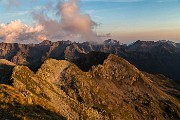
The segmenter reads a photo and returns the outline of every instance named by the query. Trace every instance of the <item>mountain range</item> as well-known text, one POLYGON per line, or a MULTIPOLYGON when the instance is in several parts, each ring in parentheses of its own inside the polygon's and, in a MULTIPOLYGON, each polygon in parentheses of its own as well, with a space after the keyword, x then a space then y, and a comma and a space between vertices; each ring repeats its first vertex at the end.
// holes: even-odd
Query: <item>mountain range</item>
POLYGON ((173 70, 178 70, 179 49, 179 44, 168 41, 149 42, 143 41, 136 41, 135 43, 128 45, 123 44, 115 40, 107 40, 102 44, 97 44, 86 42, 82 43, 78 43, 67 41, 52 42, 46 40, 39 44, 0 43, 0 53, 1 57, 0 62, 0 118, 3 120, 11 119, 24 120, 67 120, 149 120, 180 120, 180 86, 177 82, 178 78, 178 72, 174 74, 170 78, 166 77, 171 74, 164 74, 169 72, 172 67, 172 74, 173 70), (154 65, 155 67, 152 71, 148 72, 154 65), (177 80, 173 77, 177 75, 177 80), (172 65, 168 64, 172 61, 172 65), (162 71, 162 74, 157 73, 162 71))
POLYGON ((73 62, 79 66, 86 66, 84 62, 77 63, 77 60, 87 58, 91 60, 86 59, 86 63, 87 63, 89 67, 82 68, 83 70, 88 71, 91 66, 89 66, 90 61, 95 57, 87 57, 87 54, 93 52, 93 51, 106 53, 110 54, 114 54, 125 59, 132 64, 136 66, 139 70, 150 73, 155 74, 162 74, 174 80, 179 82, 180 78, 180 73, 179 75, 180 67, 180 43, 175 43, 171 41, 167 41, 163 40, 155 42, 153 41, 141 41, 139 40, 129 45, 123 44, 116 40, 109 39, 100 44, 91 43, 89 42, 79 43, 68 41, 63 41, 53 42, 46 40, 39 44, 29 44, 7 43, 0 43, 0 59, 6 59, 18 65, 24 65, 28 66, 31 70, 36 71, 47 58, 53 58, 59 60, 67 60, 73 62), (79 65, 83 63, 85 65, 79 65))

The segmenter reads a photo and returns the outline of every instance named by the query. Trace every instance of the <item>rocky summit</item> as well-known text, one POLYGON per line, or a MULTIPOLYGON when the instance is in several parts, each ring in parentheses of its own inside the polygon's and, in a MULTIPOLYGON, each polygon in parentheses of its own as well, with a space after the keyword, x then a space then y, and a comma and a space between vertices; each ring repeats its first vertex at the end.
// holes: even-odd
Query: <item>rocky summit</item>
MULTIPOLYGON (((7 69, 10 74, 2 75, 4 84, 0 84, 0 116, 3 120, 12 119, 35 120, 33 119, 42 120, 42 119, 49 120, 59 120, 63 119, 76 120, 146 120, 152 120, 156 119, 161 120, 180 120, 180 110, 179 91, 180 85, 173 83, 173 81, 162 75, 155 75, 142 72, 137 68, 124 59, 112 54, 92 53, 84 57, 80 60, 84 60, 88 63, 89 58, 95 55, 94 60, 88 70, 82 70, 75 64, 66 60, 58 60, 50 58, 43 58, 45 59, 42 65, 35 72, 26 66, 20 65, 15 65, 9 62, 2 62, 4 66, 1 66, 1 72, 7 69), (99 55, 102 59, 97 62, 94 61, 98 58, 99 55)), ((68 49, 77 53, 69 47, 58 47, 52 50, 54 54, 61 49, 68 49)), ((46 45, 53 44, 48 42, 41 47, 50 51, 50 50, 46 45)), ((24 52, 26 52, 36 45, 28 46, 24 52)), ((33 54, 29 52, 23 55, 33 54)), ((81 68, 83 68, 86 64, 82 64, 81 68)), ((12 53, 7 56, 13 56, 12 53)), ((41 54, 45 54, 43 50, 41 54)), ((66 54, 67 51, 61 54, 66 54)), ((14 44, 15 47, 18 44, 14 44)))

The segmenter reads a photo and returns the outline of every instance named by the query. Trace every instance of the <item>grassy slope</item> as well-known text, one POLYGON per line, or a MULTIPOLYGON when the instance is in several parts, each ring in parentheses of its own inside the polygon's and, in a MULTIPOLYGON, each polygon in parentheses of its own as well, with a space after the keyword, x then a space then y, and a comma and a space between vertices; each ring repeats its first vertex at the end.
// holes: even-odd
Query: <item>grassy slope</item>
POLYGON ((3 119, 8 119, 27 120, 40 120, 44 119, 48 120, 52 119, 57 120, 64 120, 65 118, 58 114, 54 111, 49 110, 46 103, 43 103, 43 101, 36 100, 36 98, 32 97, 27 98, 21 93, 16 90, 12 87, 7 85, 2 85, 1 83, 0 88, 0 98, 1 96, 0 103, 0 118, 3 119))

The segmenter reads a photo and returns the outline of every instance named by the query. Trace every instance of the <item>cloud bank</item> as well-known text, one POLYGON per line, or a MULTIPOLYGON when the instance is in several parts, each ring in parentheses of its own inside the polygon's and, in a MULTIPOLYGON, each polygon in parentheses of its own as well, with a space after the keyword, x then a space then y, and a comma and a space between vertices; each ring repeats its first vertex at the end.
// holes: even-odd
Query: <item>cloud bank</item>
POLYGON ((61 19, 57 20, 54 20, 47 16, 43 11, 35 12, 33 13, 33 17, 35 21, 37 21, 40 25, 44 26, 45 31, 48 36, 49 39, 55 39, 59 38, 76 40, 81 40, 92 41, 96 39, 96 35, 93 30, 93 29, 96 25, 96 24, 90 17, 90 16, 81 12, 79 7, 78 5, 78 1, 76 0, 69 0, 66 2, 59 1, 57 5, 56 6, 56 15, 61 19))
MULTIPOLYGON (((11 22, 7 24, 0 24, 0 40, 4 40, 4 42, 18 42, 25 41, 26 39, 27 42, 31 41, 40 41, 48 39, 51 40, 62 40, 62 39, 66 40, 68 39, 76 41, 93 41, 97 40, 97 36, 95 32, 93 30, 95 26, 96 28, 96 23, 91 19, 89 15, 82 13, 78 5, 78 0, 68 0, 66 1, 58 0, 57 4, 53 7, 51 4, 45 7, 47 8, 44 9, 54 10, 56 14, 58 19, 54 19, 48 16, 45 10, 43 9, 39 9, 35 11, 32 12, 32 15, 35 22, 35 25, 32 27, 22 23, 20 20, 16 20, 11 22)), ((20 0, 18 0, 19 4, 20 0)))
POLYGON ((4 40, 2 41, 9 43, 16 42, 27 41, 31 42, 36 41, 42 41, 42 40, 46 39, 46 37, 43 33, 44 27, 40 25, 36 25, 32 27, 28 26, 25 24, 23 24, 20 20, 16 20, 14 21, 13 21, 7 24, 0 24, 0 40, 4 40))

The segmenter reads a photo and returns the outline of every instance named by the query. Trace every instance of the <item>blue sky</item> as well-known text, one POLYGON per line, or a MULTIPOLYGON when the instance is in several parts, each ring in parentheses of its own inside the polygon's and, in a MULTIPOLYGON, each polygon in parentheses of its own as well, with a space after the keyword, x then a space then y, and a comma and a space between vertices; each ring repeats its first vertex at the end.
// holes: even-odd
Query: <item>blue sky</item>
MULTIPOLYGON (((112 38, 117 39, 121 41, 126 42, 134 41, 138 39, 145 40, 150 40, 169 39, 180 43, 180 0, 80 0, 79 3, 80 8, 83 13, 89 14, 94 21, 99 24, 95 29, 99 35, 103 35, 111 32, 112 38)), ((33 21, 31 14, 32 10, 38 9, 49 4, 49 0, 18 0, 21 2, 15 2, 16 6, 11 5, 7 3, 7 0, 0 0, 0 23, 7 23, 14 20, 19 19, 24 23, 29 24, 27 25, 32 25, 33 21)), ((51 11, 47 11, 49 16, 51 16, 55 18, 56 14, 52 9, 51 11)), ((53 5, 57 0, 51 0, 53 5)))

